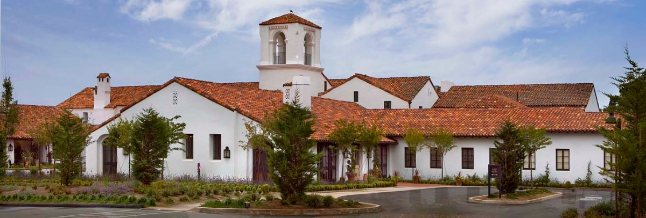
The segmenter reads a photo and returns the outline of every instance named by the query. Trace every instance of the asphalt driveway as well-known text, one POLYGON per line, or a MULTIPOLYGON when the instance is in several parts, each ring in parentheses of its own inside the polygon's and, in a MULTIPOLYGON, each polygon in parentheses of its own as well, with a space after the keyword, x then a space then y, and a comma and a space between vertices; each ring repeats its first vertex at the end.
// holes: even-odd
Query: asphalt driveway
MULTIPOLYGON (((512 218, 539 217, 558 217, 566 209, 572 207, 583 209, 595 204, 603 200, 612 200, 612 192, 605 190, 579 189, 574 192, 560 189, 551 189, 555 191, 559 191, 565 193, 562 197, 542 202, 525 205, 496 205, 467 203, 468 197, 487 194, 487 187, 452 187, 448 188, 436 188, 406 191, 356 195, 348 196, 342 198, 382 205, 382 213, 355 215, 348 217, 508 217, 512 218)), ((0 218, 9 218, 26 217, 30 218, 47 217, 69 218, 78 217, 113 217, 117 218, 134 217, 156 217, 162 218, 181 217, 234 217, 232 216, 221 216, 182 211, 165 211, 145 209, 120 209, 98 208, 37 208, 15 207, 0 207, 0 218)))

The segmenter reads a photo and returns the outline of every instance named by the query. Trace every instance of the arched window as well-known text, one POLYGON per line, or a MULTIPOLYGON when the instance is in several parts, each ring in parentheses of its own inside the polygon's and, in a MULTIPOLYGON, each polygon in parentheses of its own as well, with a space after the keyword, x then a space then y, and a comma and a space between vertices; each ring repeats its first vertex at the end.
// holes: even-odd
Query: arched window
POLYGON ((272 62, 275 64, 285 64, 286 62, 286 45, 285 41, 286 37, 285 36, 282 32, 278 32, 274 37, 274 41, 275 45, 273 48, 274 61, 272 62))
POLYGON ((312 38, 310 34, 311 33, 307 33, 304 38, 304 64, 307 65, 312 65, 312 55, 313 45, 312 38))

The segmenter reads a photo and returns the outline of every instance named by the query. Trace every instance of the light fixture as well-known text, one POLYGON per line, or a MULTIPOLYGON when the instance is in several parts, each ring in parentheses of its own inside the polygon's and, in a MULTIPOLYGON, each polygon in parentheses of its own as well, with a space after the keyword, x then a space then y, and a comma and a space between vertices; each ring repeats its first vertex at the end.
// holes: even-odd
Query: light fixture
POLYGON ((11 144, 9 144, 8 149, 8 151, 13 151, 13 145, 11 144))
POLYGON ((224 149, 224 158, 230 159, 228 158, 230 158, 230 150, 228 146, 224 149))

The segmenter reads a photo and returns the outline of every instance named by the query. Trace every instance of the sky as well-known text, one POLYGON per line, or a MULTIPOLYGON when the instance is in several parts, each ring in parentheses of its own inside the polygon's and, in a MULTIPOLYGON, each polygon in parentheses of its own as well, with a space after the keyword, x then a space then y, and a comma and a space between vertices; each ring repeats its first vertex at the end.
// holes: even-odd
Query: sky
POLYGON ((258 81, 257 65, 260 58, 258 23, 292 11, 296 14, 323 27, 321 43, 321 63, 327 78, 346 78, 356 73, 379 77, 428 75, 437 86, 445 79, 460 85, 548 83, 594 83, 602 108, 608 101, 602 93, 617 93, 610 78, 622 75, 626 66, 624 47, 628 46, 632 59, 646 66, 646 1, 632 0, 408 0, 397 1, 375 0, 92 0, 1 0, 1 60, 0 75, 12 77, 15 98, 22 104, 55 105, 85 88, 96 85, 95 77, 102 72, 109 72, 114 86, 161 84, 177 76, 220 82, 258 81))

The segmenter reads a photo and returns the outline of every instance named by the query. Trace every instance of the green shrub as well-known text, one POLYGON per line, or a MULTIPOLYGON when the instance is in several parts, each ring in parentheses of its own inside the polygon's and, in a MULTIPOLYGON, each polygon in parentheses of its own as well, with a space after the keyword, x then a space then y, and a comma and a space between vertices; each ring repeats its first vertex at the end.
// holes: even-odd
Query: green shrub
POLYGON ((164 203, 167 204, 173 204, 174 203, 173 199, 169 198, 165 198, 164 203))
POLYGON ((326 207, 330 207, 334 204, 334 200, 336 200, 331 196, 325 196, 323 199, 323 205, 326 207))
POLYGON ((614 217, 615 211, 614 205, 612 202, 606 201, 597 204, 587 209, 584 213, 584 217, 587 218, 608 217, 614 217))
POLYGON ((322 200, 320 195, 313 194, 311 195, 307 195, 304 199, 305 203, 310 207, 317 207, 321 204, 322 200))
POLYGON ((155 199, 149 199, 148 202, 147 206, 156 206, 156 202, 155 199))
POLYGON ((578 212, 576 208, 568 208, 567 210, 563 212, 560 216, 560 218, 577 218, 578 216, 578 212))
POLYGON ((573 188, 572 187, 572 185, 570 181, 566 181, 564 185, 564 188, 569 189, 573 188))
POLYGON ((180 203, 181 202, 185 202, 189 201, 189 198, 187 196, 183 196, 179 198, 180 203))
POLYGON ((269 194, 268 193, 265 197, 265 200, 268 201, 273 201, 275 199, 273 195, 269 194))

